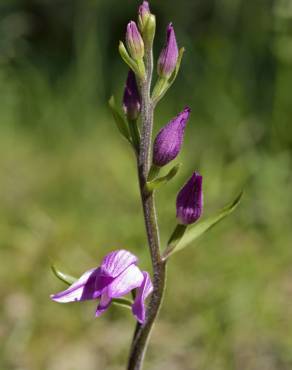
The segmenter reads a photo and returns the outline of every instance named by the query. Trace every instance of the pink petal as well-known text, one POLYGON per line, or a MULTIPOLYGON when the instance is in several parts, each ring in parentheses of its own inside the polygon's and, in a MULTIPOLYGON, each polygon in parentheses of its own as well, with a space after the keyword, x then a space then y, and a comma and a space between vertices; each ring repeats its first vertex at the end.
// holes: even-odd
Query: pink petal
POLYGON ((101 293, 101 291, 96 289, 96 282, 99 276, 100 272, 100 268, 94 268, 87 271, 75 282, 67 289, 63 291, 53 295, 51 295, 51 299, 57 302, 64 303, 78 301, 88 300, 97 298, 101 293))
POLYGON ((138 267, 136 265, 132 264, 121 274, 116 278, 113 281, 108 287, 108 293, 109 297, 114 298, 118 298, 125 295, 142 284, 144 278, 142 273, 138 267))
POLYGON ((145 307, 145 301, 148 296, 153 290, 153 286, 149 275, 148 272, 143 271, 144 281, 143 279, 142 285, 138 288, 136 297, 134 302, 132 306, 132 310, 133 314, 139 322, 143 324, 145 321, 146 312, 145 307))
POLYGON ((109 253, 103 260, 101 266, 101 274, 107 276, 114 278, 121 274, 124 271, 131 265, 137 263, 138 259, 137 257, 128 251, 124 250, 119 250, 109 253))

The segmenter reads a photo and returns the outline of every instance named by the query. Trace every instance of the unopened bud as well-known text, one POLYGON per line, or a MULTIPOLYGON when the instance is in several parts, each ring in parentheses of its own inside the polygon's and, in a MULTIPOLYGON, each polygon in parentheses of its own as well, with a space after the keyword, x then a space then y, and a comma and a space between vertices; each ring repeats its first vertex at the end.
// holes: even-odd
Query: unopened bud
POLYGON ((182 188, 179 192, 177 197, 176 204, 176 215, 179 223, 183 225, 191 224, 197 221, 200 217, 202 213, 203 205, 202 177, 198 172, 194 172, 192 176, 182 188))
POLYGON ((154 141, 153 160, 153 164, 159 167, 161 167, 167 164, 171 161, 176 158, 180 151, 183 141, 185 127, 189 117, 190 113, 190 108, 187 107, 173 119, 165 126, 161 129, 154 141))
POLYGON ((135 22, 131 21, 132 22, 129 22, 127 26, 126 37, 126 42, 128 50, 132 58, 136 60, 140 60, 143 58, 144 54, 144 43, 140 33, 135 22))
POLYGON ((139 6, 138 15, 138 25, 141 32, 143 32, 145 26, 151 13, 150 12, 149 4, 148 1, 143 1, 143 3, 139 6))
POLYGON ((162 50, 158 60, 158 75, 163 78, 169 78, 174 70, 176 66, 178 59, 178 53, 179 55, 176 39, 175 33, 173 27, 174 26, 170 23, 167 29, 167 38, 166 43, 163 49, 162 50))
POLYGON ((137 85, 136 78, 134 72, 130 70, 127 79, 123 97, 123 109, 126 115, 129 120, 136 120, 140 112, 141 104, 140 96, 137 85))

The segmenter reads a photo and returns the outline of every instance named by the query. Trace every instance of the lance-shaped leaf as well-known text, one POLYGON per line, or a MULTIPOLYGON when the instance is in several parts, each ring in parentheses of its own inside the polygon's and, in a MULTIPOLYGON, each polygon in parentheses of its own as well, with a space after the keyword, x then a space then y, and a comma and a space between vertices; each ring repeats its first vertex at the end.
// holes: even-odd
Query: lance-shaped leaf
MULTIPOLYGON (((60 280, 68 285, 72 285, 74 283, 78 280, 77 278, 63 272, 58 269, 57 269, 55 265, 52 265, 51 268, 54 275, 60 280)), ((125 298, 113 298, 112 301, 113 304, 125 307, 131 310, 133 303, 134 302, 129 299, 125 298)))
POLYGON ((114 97, 113 95, 109 100, 109 102, 108 103, 115 122, 118 129, 121 134, 127 141, 131 143, 130 135, 129 132, 127 124, 125 120, 120 113, 116 106, 116 105, 114 97))
POLYGON ((148 192, 151 192, 166 184, 176 175, 179 170, 181 166, 181 164, 179 163, 172 168, 170 170, 166 175, 155 179, 146 183, 146 188, 148 192))
POLYGON ((155 86, 153 91, 152 98, 154 102, 155 105, 160 101, 174 82, 178 74, 180 67, 183 55, 185 51, 186 50, 182 47, 179 51, 179 53, 176 66, 169 79, 163 78, 160 77, 157 82, 155 86))
POLYGON ((178 244, 170 245, 166 248, 163 254, 163 258, 166 259, 171 255, 183 249, 188 246, 220 221, 230 214, 236 209, 239 204, 243 194, 242 191, 235 199, 235 200, 225 207, 216 215, 207 218, 197 223, 193 226, 188 229, 187 230, 182 238, 178 244))

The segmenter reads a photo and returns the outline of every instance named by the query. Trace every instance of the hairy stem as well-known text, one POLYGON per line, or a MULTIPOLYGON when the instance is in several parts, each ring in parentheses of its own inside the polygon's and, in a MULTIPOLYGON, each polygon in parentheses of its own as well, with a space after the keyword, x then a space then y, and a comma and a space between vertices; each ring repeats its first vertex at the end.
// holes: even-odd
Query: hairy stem
POLYGON ((146 191, 145 186, 150 169, 151 153, 151 147, 154 107, 150 95, 153 66, 152 48, 146 48, 145 55, 146 80, 140 83, 141 101, 141 119, 142 123, 141 142, 138 163, 138 173, 140 190, 147 236, 150 252, 153 270, 153 290, 147 310, 146 316, 146 320, 144 324, 137 324, 134 335, 129 358, 128 366, 128 370, 141 370, 145 353, 152 328, 160 308, 164 292, 166 273, 166 262, 161 259, 159 233, 155 204, 154 194, 146 191))

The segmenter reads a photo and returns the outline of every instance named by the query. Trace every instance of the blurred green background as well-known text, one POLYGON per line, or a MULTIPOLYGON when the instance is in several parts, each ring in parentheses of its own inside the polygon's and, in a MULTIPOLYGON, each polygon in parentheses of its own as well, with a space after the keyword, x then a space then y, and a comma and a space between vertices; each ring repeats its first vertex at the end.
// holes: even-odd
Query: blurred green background
MULTIPOLYGON (((117 132, 107 108, 107 100, 112 92, 120 101, 127 70, 117 54, 118 39, 123 39, 126 23, 136 17, 137 1, 88 0, 1 0, 0 5, 0 353, 0 370, 124 370, 134 323, 131 313, 113 306, 102 318, 94 319, 95 303, 59 305, 49 300, 49 294, 63 289, 64 285, 53 276, 50 270, 52 261, 67 272, 76 275, 98 264, 105 253, 118 248, 128 248, 139 256, 141 268, 150 269, 138 192, 134 159, 130 149, 117 132)), ((179 188, 193 170, 198 169, 204 176, 205 215, 211 214, 231 200, 241 188, 245 187, 245 196, 237 212, 170 262, 168 284, 164 305, 153 335, 144 369, 159 370, 284 370, 292 368, 292 293, 291 203, 292 99, 292 0, 168 0, 153 0, 151 5, 158 22, 155 50, 156 57, 164 41, 167 22, 173 21, 180 46, 187 47, 181 72, 174 86, 156 110, 155 132, 187 104, 193 108, 191 120, 188 126, 183 150, 178 160, 184 164, 180 174, 158 194, 159 217, 163 242, 167 239, 175 223, 175 197, 179 188)))

